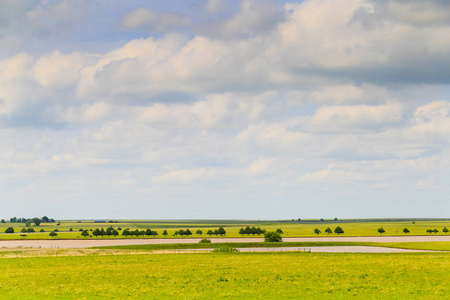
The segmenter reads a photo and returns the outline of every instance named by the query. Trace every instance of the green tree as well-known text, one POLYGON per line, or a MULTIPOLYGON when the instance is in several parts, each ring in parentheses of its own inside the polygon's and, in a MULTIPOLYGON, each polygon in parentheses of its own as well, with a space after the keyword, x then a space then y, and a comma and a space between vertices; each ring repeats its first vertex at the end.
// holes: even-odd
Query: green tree
POLYGON ((408 228, 404 228, 403 231, 406 235, 407 234, 410 232, 408 228))
POLYGON ((223 227, 219 227, 219 228, 217 233, 221 235, 221 236, 226 235, 226 232, 224 228, 223 227))
POLYGON ((5 223, 7 222, 3 219, 1 219, 1 223, 5 223))
POLYGON ((202 233, 202 230, 197 230, 196 233, 198 235, 202 235, 203 231, 202 233))
POLYGON ((240 235, 244 235, 245 233, 245 232, 244 228, 240 228, 239 233, 240 235))
POLYGON ((49 236, 54 237, 58 236, 56 235, 58 234, 54 231, 53 231, 49 233, 49 236))
POLYGON ((315 234, 319 235, 321 232, 318 228, 315 228, 314 231, 315 234))
POLYGON ((23 233, 27 232, 27 228, 22 228, 21 232, 23 233))
POLYGON ((334 231, 336 233, 339 235, 344 233, 344 230, 339 226, 337 226, 334 231))
POLYGON ((167 230, 164 230, 162 234, 163 235, 165 236, 163 237, 167 237, 168 233, 167 230))
POLYGON ((31 218, 30 220, 29 218, 26 222, 25 226, 28 227, 30 227, 32 222, 31 218))
POLYGON ((264 241, 267 242, 282 242, 282 238, 280 234, 276 232, 272 231, 268 232, 267 231, 264 235, 264 241))
POLYGON ((380 227, 379 229, 378 227, 378 232, 381 234, 385 233, 385 232, 384 228, 380 227))
POLYGON ((112 229, 112 234, 115 238, 116 237, 119 235, 118 231, 114 229, 113 231, 112 229))
POLYGON ((282 234, 283 234, 283 233, 282 229, 278 228, 276 231, 277 233, 282 234))
POLYGON ((99 229, 97 228, 92 232, 92 236, 93 235, 96 237, 100 235, 101 233, 99 229))
POLYGON ((14 233, 14 228, 12 227, 8 227, 5 231, 5 233, 14 233))
POLYGON ((82 231, 81 235, 84 237, 90 236, 89 235, 89 234, 87 230, 83 230, 85 231, 82 231))
POLYGON ((70 228, 69 231, 72 232, 73 230, 73 228, 70 228))
POLYGON ((251 228, 249 226, 245 226, 247 227, 244 229, 245 234, 250 235, 252 232, 251 228))
POLYGON ((442 232, 447 233, 450 231, 446 228, 448 227, 444 227, 442 231, 442 232))
POLYGON ((328 234, 332 234, 333 232, 331 228, 329 227, 325 229, 325 232, 328 234))
POLYGON ((208 229, 207 234, 211 236, 213 233, 213 231, 212 230, 209 230, 208 229))
POLYGON ((152 235, 152 233, 151 229, 147 228, 146 232, 145 230, 145 236, 146 234, 149 238, 150 235, 152 235))
POLYGON ((41 229, 40 232, 45 232, 45 230, 43 229, 41 229))
POLYGON ((36 217, 32 219, 32 221, 35 225, 36 226, 40 226, 41 222, 41 219, 36 217))
POLYGON ((188 236, 192 235, 192 233, 188 228, 185 232, 186 236, 187 236, 190 237, 188 236))

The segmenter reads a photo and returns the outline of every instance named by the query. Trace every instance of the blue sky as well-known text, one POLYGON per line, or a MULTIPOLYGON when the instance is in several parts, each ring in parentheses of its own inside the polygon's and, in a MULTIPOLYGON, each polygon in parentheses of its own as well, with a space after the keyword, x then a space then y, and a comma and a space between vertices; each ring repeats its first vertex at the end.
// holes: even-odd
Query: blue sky
POLYGON ((0 8, 0 218, 48 215, 55 218, 228 219, 353 218, 384 217, 446 217, 449 209, 450 123, 449 81, 450 7, 446 1, 384 1, 352 0, 341 2, 330 0, 285 1, 255 0, 229 1, 98 1, 75 0, 71 1, 1 1, 0 8))

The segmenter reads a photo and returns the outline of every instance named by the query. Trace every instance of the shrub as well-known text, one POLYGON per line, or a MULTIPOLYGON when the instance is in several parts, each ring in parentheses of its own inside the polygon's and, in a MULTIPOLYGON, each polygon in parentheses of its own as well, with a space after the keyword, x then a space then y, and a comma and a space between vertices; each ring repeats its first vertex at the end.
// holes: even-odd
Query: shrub
POLYGON ((378 227, 378 232, 381 234, 385 233, 385 232, 384 228, 380 227, 379 229, 378 227))
POLYGON ((216 248, 212 251, 215 252, 219 252, 228 253, 239 252, 239 250, 235 248, 226 246, 222 247, 216 248))
POLYGON ((208 238, 203 238, 203 239, 198 242, 201 243, 211 243, 211 240, 207 239, 208 238))
POLYGON ((267 242, 282 242, 282 238, 280 234, 272 231, 273 232, 266 232, 264 235, 264 241, 267 242))

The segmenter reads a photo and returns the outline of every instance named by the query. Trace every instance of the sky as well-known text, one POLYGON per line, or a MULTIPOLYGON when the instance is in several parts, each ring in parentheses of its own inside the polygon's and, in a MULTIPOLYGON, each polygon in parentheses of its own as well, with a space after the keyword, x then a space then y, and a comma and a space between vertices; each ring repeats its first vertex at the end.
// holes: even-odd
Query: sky
POLYGON ((55 1, 1 0, 0 6, 0 218, 46 216, 58 219, 256 219, 426 217, 449 217, 450 205, 450 5, 448 1, 402 0, 316 0, 294 1, 255 0, 177 0, 145 1, 69 0, 55 1))

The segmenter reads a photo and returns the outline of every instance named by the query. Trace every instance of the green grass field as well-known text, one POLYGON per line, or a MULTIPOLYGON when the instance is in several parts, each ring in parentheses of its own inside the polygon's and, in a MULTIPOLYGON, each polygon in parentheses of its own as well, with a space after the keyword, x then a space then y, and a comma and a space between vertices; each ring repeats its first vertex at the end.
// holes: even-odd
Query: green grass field
MULTIPOLYGON (((78 229, 86 229, 105 228, 112 226, 115 228, 121 227, 122 229, 129 228, 132 230, 150 228, 157 231, 159 235, 156 237, 163 238, 162 234, 163 230, 167 230, 168 234, 167 238, 172 238, 176 230, 189 228, 193 234, 191 237, 205 237, 208 229, 216 229, 220 226, 224 227, 227 232, 226 237, 242 237, 239 234, 239 229, 246 226, 255 226, 271 231, 281 228, 284 232, 283 237, 300 237, 317 236, 314 232, 315 227, 319 229, 323 232, 319 236, 328 236, 324 231, 329 226, 333 231, 337 226, 341 226, 346 232, 340 236, 375 236, 380 235, 376 229, 383 227, 386 232, 382 235, 397 236, 405 235, 402 230, 407 227, 410 231, 409 235, 430 235, 425 230, 437 228, 439 231, 438 235, 446 234, 441 231, 445 227, 450 228, 450 220, 416 220, 412 221, 398 220, 354 220, 327 220, 321 221, 315 220, 307 220, 299 222, 235 220, 205 220, 163 221, 123 220, 118 223, 96 223, 92 221, 62 221, 58 227, 55 223, 43 223, 38 227, 33 227, 37 232, 44 228, 45 232, 27 233, 25 237, 20 236, 20 231, 25 227, 25 223, 0 223, 0 233, 4 232, 6 228, 12 226, 15 230, 16 234, 0 234, 0 239, 53 239, 49 236, 49 232, 55 229, 59 229, 57 239, 83 239, 78 229), (195 234, 197 230, 202 230, 204 234, 200 235, 195 234), (74 232, 68 232, 71 227, 74 232)), ((103 236, 102 238, 115 238, 113 237, 103 236)), ((120 234, 117 238, 124 238, 120 234)), ((140 236, 140 238, 148 238, 145 236, 140 236)), ((337 235, 333 233, 331 236, 337 235)))
POLYGON ((450 267, 450 253, 390 254, 338 254, 316 253, 203 253, 201 254, 171 254, 86 256, 22 258, 0 258, 0 282, 2 297, 8 299, 12 298, 43 299, 53 298, 74 299, 86 298, 91 299, 123 299, 127 298, 140 299, 292 299, 306 298, 313 299, 445 299, 450 291, 448 283, 448 271, 450 267))

